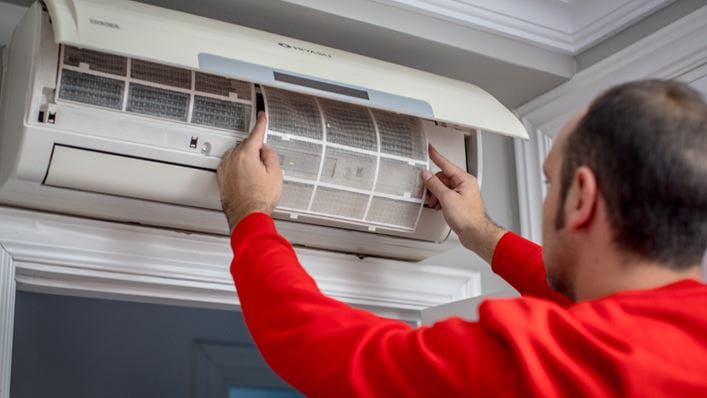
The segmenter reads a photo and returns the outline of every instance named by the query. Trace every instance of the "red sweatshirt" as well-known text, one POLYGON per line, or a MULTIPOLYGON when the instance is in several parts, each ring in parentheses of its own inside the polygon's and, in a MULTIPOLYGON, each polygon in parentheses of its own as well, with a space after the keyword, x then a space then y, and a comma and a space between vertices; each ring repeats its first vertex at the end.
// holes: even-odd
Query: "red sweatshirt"
POLYGON ((235 254, 231 269, 240 298, 244 316, 255 342, 269 365, 288 382, 310 397, 368 397, 537 396, 541 397, 634 396, 707 397, 707 286, 690 279, 651 290, 621 292, 598 300, 573 304, 547 286, 540 247, 512 233, 507 233, 498 244, 493 257, 493 269, 523 294, 522 298, 487 300, 480 305, 478 323, 455 318, 415 329, 400 321, 382 318, 325 296, 301 266, 291 245, 278 234, 270 217, 259 212, 242 220, 232 235, 232 247, 235 254))

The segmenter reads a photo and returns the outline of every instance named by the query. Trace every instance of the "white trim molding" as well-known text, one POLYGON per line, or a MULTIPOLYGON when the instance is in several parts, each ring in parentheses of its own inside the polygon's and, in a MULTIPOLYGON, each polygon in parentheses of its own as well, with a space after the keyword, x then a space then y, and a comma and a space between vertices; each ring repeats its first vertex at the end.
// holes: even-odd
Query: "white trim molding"
POLYGON ((0 398, 9 398, 10 383, 11 377, 12 349, 14 325, 14 307, 16 290, 15 283, 14 267, 12 258, 8 252, 0 244, 0 398))
POLYGON ((525 118, 521 118, 529 134, 529 141, 514 139, 514 154, 515 160, 521 235, 539 244, 542 244, 542 203, 545 196, 546 187, 542 170, 542 165, 550 148, 551 140, 548 136, 537 131, 525 118))
POLYGON ((707 7, 703 7, 603 60, 578 74, 567 82, 516 109, 516 113, 523 121, 530 135, 530 141, 515 140, 516 172, 518 186, 522 235, 540 243, 542 206, 544 191, 542 163, 549 151, 551 139, 572 114, 588 104, 603 91, 617 84, 638 79, 655 78, 688 80, 695 77, 695 72, 704 68, 707 62, 707 7))
POLYGON ((498 34, 552 50, 574 55, 647 15, 673 2, 675 0, 609 0, 575 1, 549 0, 541 1, 531 0, 373 0, 377 2, 413 10, 419 13, 498 34))
MULTIPOLYGON (((229 271, 231 252, 229 241, 226 237, 188 233, 9 208, 0 208, 0 241, 13 258, 18 290, 173 304, 238 309, 238 301, 229 271)), ((380 312, 417 317, 420 310, 431 306, 479 295, 479 274, 475 272, 438 266, 374 258, 361 258, 357 256, 298 248, 297 253, 301 262, 325 294, 351 304, 374 309, 380 312)))

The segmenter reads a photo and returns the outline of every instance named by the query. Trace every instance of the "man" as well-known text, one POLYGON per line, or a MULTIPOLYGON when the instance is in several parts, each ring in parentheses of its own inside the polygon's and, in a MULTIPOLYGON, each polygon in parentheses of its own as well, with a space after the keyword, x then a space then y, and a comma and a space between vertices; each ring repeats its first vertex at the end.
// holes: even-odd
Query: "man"
POLYGON ((707 246, 707 106, 698 93, 676 82, 644 81, 621 85, 606 92, 571 119, 558 136, 543 168, 549 185, 543 212, 543 248, 499 227, 486 217, 477 181, 430 148, 430 158, 443 170, 435 175, 422 173, 431 195, 429 205, 439 208, 464 245, 490 262, 494 270, 523 294, 522 298, 485 301, 480 307, 478 323, 454 318, 415 330, 402 322, 382 318, 323 296, 300 265, 290 244, 277 233, 269 216, 280 196, 282 175, 274 150, 262 145, 265 123, 263 114, 247 141, 226 156, 218 172, 225 213, 232 228, 234 258, 231 268, 247 324, 259 349, 275 372, 307 395, 323 397, 494 396, 707 396, 707 287, 699 281, 699 264, 707 246))

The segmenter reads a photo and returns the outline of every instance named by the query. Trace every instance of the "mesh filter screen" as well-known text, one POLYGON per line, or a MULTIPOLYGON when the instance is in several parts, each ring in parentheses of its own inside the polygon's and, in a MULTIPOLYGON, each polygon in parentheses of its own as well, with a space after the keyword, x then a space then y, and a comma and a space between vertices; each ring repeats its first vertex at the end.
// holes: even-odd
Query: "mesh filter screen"
POLYGON ((269 135, 267 139, 268 144, 274 148, 278 155, 285 176, 300 178, 304 178, 310 180, 316 180, 318 173, 321 159, 322 145, 313 143, 293 140, 286 141, 279 137, 274 135, 269 135))
POLYGON ((243 132, 247 132, 250 124, 251 106, 240 103, 199 96, 194 96, 194 105, 192 117, 192 123, 239 131, 243 132))
POLYGON ((127 74, 127 58, 120 56, 84 49, 68 46, 64 46, 64 56, 63 60, 64 64, 79 67, 81 63, 87 64, 91 70, 123 76, 127 74))
POLYGON ((124 86, 125 82, 103 77, 67 70, 62 70, 61 77, 61 82, 58 97, 66 100, 79 102, 91 105, 115 109, 120 109, 122 105, 124 86))
POLYGON ((425 160, 427 152, 424 133, 421 121, 418 118, 381 111, 375 110, 373 112, 380 132, 381 146, 381 152, 419 160, 425 160))
POLYGON ((230 130, 241 134, 249 131, 251 120, 252 110, 255 105, 252 93, 253 84, 227 78, 110 54, 67 46, 62 46, 62 69, 61 78, 58 83, 57 98, 144 115, 191 123, 202 126, 230 130), (106 78, 102 73, 116 74, 116 79, 106 78), (192 75, 195 75, 195 91, 191 91, 192 75), (124 101, 126 84, 128 88, 128 99, 124 101), (165 89, 163 85, 175 87, 175 90, 165 89), (189 110, 193 105, 193 112, 189 119, 189 110), (199 91, 209 94, 199 95, 195 93, 199 91), (214 98, 213 95, 220 95, 225 98, 214 98), (229 93, 238 93, 235 98, 229 93), (88 65, 87 71, 82 65, 88 65))
POLYGON ((268 114, 268 122, 270 130, 302 137, 322 140, 322 125, 320 112, 313 97, 271 88, 263 88, 265 95, 266 103, 268 114))
POLYGON ((411 228, 415 227, 420 209, 420 204, 402 201, 397 201, 392 199, 377 197, 373 197, 367 218, 367 220, 386 224, 408 227, 411 228))
POLYGON ((335 216, 339 216, 357 219, 362 219, 364 215, 367 205, 369 199, 368 195, 322 187, 318 187, 314 199, 312 206, 312 211, 335 216))
POLYGON ((325 118, 327 131, 327 141, 339 144, 373 151, 377 151, 377 142, 375 128, 367 108, 329 100, 320 100, 325 118))
POLYGON ((187 121, 190 95, 189 94, 132 83, 131 82, 129 89, 127 107, 127 111, 137 113, 182 121, 187 121))
POLYGON ((140 60, 132 59, 130 76, 132 78, 179 88, 187 89, 191 89, 191 71, 184 69, 159 64, 140 60))
POLYGON ((327 148, 321 178, 323 182, 346 186, 359 189, 370 190, 372 186, 375 170, 376 157, 370 155, 349 151, 333 148, 327 148))
POLYGON ((299 210, 306 210, 308 206, 313 190, 313 185, 306 184, 288 181, 284 181, 281 198, 279 205, 281 207, 299 210))
POLYGON ((420 174, 426 167, 419 165, 410 165, 409 163, 397 160, 382 158, 377 179, 375 190, 377 192, 400 196, 409 196, 415 198, 422 198, 424 187, 420 174))
POLYGON ((250 100, 252 96, 251 94, 252 84, 236 80, 214 75, 197 72, 195 75, 195 90, 200 92, 213 94, 222 96, 229 97, 231 93, 235 93, 239 99, 250 100))
POLYGON ((372 227, 382 227, 408 231, 415 230, 423 203, 423 185, 419 175, 427 166, 426 139, 422 124, 419 120, 385 112, 371 111, 365 107, 261 86, 268 115, 268 132, 266 140, 279 154, 286 182, 298 183, 297 188, 303 190, 314 187, 314 194, 310 208, 304 208, 304 198, 297 208, 292 206, 288 194, 301 195, 290 186, 283 191, 281 207, 298 210, 311 216, 329 219, 334 218, 372 227), (378 146, 385 134, 389 137, 386 142, 387 152, 378 146), (376 129, 379 117, 385 129, 376 129), (387 211, 401 214, 381 214, 387 211))

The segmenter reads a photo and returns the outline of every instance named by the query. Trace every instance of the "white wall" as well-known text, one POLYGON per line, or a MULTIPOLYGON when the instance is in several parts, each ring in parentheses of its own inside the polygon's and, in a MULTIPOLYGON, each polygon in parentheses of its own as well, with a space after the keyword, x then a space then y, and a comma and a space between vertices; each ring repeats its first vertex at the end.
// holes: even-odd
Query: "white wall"
POLYGON ((11 37, 14 28, 26 11, 26 7, 0 2, 0 46, 8 43, 11 37))

